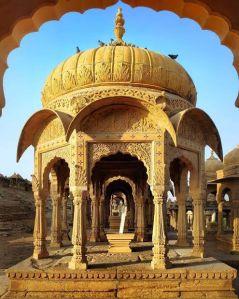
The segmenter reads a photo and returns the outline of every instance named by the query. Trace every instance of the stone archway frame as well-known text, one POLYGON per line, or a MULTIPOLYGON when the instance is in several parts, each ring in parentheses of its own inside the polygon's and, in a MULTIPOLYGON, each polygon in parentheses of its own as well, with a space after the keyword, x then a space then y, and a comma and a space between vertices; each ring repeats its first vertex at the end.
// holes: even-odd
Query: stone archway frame
POLYGON ((37 132, 45 127, 48 123, 48 122, 54 118, 58 118, 63 127, 66 136, 66 134, 67 130, 72 118, 71 116, 65 113, 49 109, 43 109, 36 112, 28 119, 23 128, 19 139, 17 151, 17 162, 19 161, 21 157, 24 152, 30 145, 34 145, 35 135, 36 137, 37 132))
MULTIPOLYGON (((207 113, 202 110, 198 108, 190 108, 188 109, 180 112, 170 118, 173 125, 177 134, 177 144, 179 144, 180 130, 183 123, 185 119, 189 118, 193 118, 193 121, 196 121, 200 126, 204 135, 204 139, 206 144, 211 147, 221 160, 222 162, 223 158, 223 153, 220 135, 216 126, 212 120, 208 115, 207 113)), ((195 133, 191 132, 191 135, 195 133)))
POLYGON ((130 178, 123 176, 115 176, 108 178, 104 183, 104 192, 110 184, 115 181, 120 180, 124 181, 129 184, 131 188, 133 193, 133 198, 135 202, 136 196, 136 188, 135 184, 130 178))
POLYGON ((190 172, 192 177, 191 178, 190 184, 194 184, 195 188, 197 185, 197 183, 199 179, 199 171, 198 167, 199 163, 199 153, 192 151, 187 150, 179 148, 171 147, 170 149, 169 162, 168 160, 169 166, 171 162, 176 159, 180 159, 182 161, 186 164, 188 169, 190 172))
POLYGON ((75 129, 80 130, 81 123, 87 115, 89 115, 98 109, 103 107, 108 106, 115 104, 116 99, 119 106, 122 104, 143 109, 151 114, 156 124, 158 124, 161 129, 167 130, 173 141, 176 146, 176 135, 174 127, 166 113, 158 106, 152 103, 139 98, 133 97, 122 96, 114 97, 116 96, 110 97, 110 94, 108 97, 99 99, 94 99, 94 101, 88 105, 83 107, 77 115, 72 120, 68 128, 66 135, 66 140, 69 140, 72 133, 75 129))
POLYGON ((111 155, 119 153, 119 152, 123 154, 128 154, 134 157, 138 158, 139 161, 143 162, 144 166, 146 169, 147 177, 147 181, 149 185, 152 180, 153 176, 151 162, 151 158, 153 147, 151 142, 142 142, 88 142, 88 172, 89 177, 96 163, 101 160, 101 158, 111 155))
POLYGON ((41 161, 41 165, 38 165, 38 170, 37 168, 36 172, 39 171, 40 175, 40 183, 43 189, 46 186, 48 179, 49 174, 51 169, 56 162, 62 159, 67 163, 70 170, 70 178, 72 177, 71 173, 74 172, 72 168, 73 163, 74 159, 72 159, 72 154, 71 145, 67 145, 67 146, 48 151, 49 152, 40 153, 41 157, 39 160, 41 161))
MULTIPOLYGON (((5 105, 5 101, 3 87, 3 79, 4 73, 7 68, 7 58, 9 53, 14 49, 19 46, 21 39, 27 34, 31 32, 37 31, 40 26, 44 23, 51 20, 59 20, 65 13, 73 11, 82 13, 93 8, 99 8, 104 9, 118 2, 118 0, 90 1, 85 0, 81 1, 67 0, 46 0, 43 5, 39 0, 37 4, 32 1, 28 6, 17 7, 22 13, 18 12, 16 17, 14 12, 10 24, 6 25, 7 29, 0 39, 0 115, 2 109, 5 105)), ((233 52, 234 58, 234 66, 239 74, 239 29, 235 19, 235 15, 238 10, 229 5, 227 0, 222 3, 218 1, 210 6, 209 1, 201 0, 172 0, 151 1, 147 3, 141 0, 124 0, 123 2, 133 7, 142 6, 149 7, 156 11, 167 10, 173 12, 182 18, 189 18, 194 20, 204 29, 210 30, 216 33, 220 39, 221 43, 229 48, 233 52)), ((13 7, 9 11, 17 11, 13 3, 13 7)), ((239 96, 235 104, 239 108, 239 96)))

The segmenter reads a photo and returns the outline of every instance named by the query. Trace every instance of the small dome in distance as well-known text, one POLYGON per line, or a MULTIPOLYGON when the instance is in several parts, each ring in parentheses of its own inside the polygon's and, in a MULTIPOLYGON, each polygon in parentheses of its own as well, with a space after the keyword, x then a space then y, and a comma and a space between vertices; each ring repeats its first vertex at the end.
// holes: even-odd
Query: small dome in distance
POLYGON ((226 155, 225 154, 224 161, 224 165, 226 166, 235 165, 233 166, 239 165, 239 146, 238 144, 235 148, 226 155))
POLYGON ((223 164, 220 160, 215 157, 213 151, 211 151, 211 155, 205 162, 205 172, 207 180, 208 181, 216 179, 216 171, 217 171, 223 168, 223 164))

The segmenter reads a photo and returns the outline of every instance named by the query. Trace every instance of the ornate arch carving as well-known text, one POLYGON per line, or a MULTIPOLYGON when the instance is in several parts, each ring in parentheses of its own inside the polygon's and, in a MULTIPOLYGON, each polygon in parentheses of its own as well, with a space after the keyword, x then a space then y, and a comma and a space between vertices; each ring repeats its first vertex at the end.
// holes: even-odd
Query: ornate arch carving
POLYGON ((91 174, 92 170, 96 163, 102 158, 120 152, 124 154, 129 154, 133 156, 138 158, 145 166, 148 178, 147 181, 150 182, 152 177, 151 161, 152 143, 150 142, 117 142, 113 143, 89 143, 88 152, 89 170, 89 174, 91 174))
POLYGON ((191 174, 191 184, 196 185, 200 176, 198 165, 199 165, 198 156, 199 155, 195 152, 178 148, 172 147, 170 147, 170 154, 168 158, 168 166, 174 160, 178 158, 179 159, 183 161, 187 166, 191 174))
POLYGON ((42 186, 43 188, 46 183, 46 180, 51 168, 58 160, 63 159, 67 163, 70 170, 71 172, 72 168, 74 159, 72 159, 72 155, 74 158, 74 153, 73 155, 71 147, 69 144, 68 146, 61 148, 60 148, 46 152, 40 154, 41 156, 41 165, 38 166, 41 167, 41 176, 42 186))
POLYGON ((132 190, 134 201, 136 198, 136 188, 135 184, 130 178, 123 176, 113 176, 115 177, 108 178, 104 183, 105 191, 110 184, 111 183, 115 181, 120 180, 127 182, 130 186, 132 190))
POLYGON ((190 108, 180 112, 174 115, 171 119, 177 133, 177 140, 178 138, 177 144, 180 144, 180 139, 183 138, 183 142, 181 143, 189 142, 191 148, 193 145, 192 140, 197 143, 197 145, 201 146, 208 145, 214 150, 221 160, 223 160, 223 154, 221 141, 219 133, 216 126, 210 117, 202 110, 198 108, 190 108), (199 131, 200 129, 201 133, 199 134, 195 134, 195 130, 199 131), (192 129, 193 123, 194 125, 192 129))
MULTIPOLYGON (((158 106, 151 102, 144 99, 138 98, 122 96, 116 100, 118 105, 125 104, 133 108, 138 108, 147 112, 154 120, 154 122, 160 124, 160 129, 167 130, 173 141, 176 145, 176 134, 173 125, 170 120, 167 114, 158 106)), ((99 99, 95 98, 93 102, 88 104, 87 106, 82 108, 80 111, 74 118, 70 124, 66 136, 66 140, 68 141, 72 133, 76 129, 81 131, 81 123, 87 116, 91 114, 97 109, 101 108, 115 104, 116 97, 108 95, 108 97, 99 99)))

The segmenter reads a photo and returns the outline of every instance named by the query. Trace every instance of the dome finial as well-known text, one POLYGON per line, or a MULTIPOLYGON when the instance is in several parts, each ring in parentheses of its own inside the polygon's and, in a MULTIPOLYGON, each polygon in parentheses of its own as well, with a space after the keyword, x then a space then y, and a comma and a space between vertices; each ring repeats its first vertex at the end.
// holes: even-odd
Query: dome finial
POLYGON ((115 27, 114 31, 116 39, 116 41, 121 42, 122 42, 122 38, 125 32, 125 30, 124 25, 125 21, 123 17, 122 10, 122 8, 118 8, 118 9, 115 20, 115 27))

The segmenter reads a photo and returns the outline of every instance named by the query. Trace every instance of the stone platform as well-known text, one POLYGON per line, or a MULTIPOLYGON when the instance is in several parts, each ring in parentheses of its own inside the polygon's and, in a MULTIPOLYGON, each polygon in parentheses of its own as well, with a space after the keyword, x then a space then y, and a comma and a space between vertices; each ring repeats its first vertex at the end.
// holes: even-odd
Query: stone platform
POLYGON ((51 257, 37 262, 29 258, 7 270, 7 275, 12 283, 9 291, 4 298, 12 299, 19 298, 41 298, 48 299, 52 298, 56 299, 61 298, 102 298, 106 299, 111 298, 129 298, 133 299, 140 298, 192 298, 196 299, 203 298, 211 298, 215 299, 220 298, 237 298, 232 287, 232 282, 236 277, 236 270, 221 262, 213 258, 193 258, 185 254, 185 250, 182 251, 170 250, 170 256, 172 263, 172 268, 167 270, 153 270, 149 267, 152 255, 151 250, 144 250, 139 248, 133 249, 133 252, 128 254, 109 254, 107 251, 107 246, 92 246, 88 251, 89 270, 83 271, 67 270, 67 264, 71 257, 70 252, 70 248, 61 249, 51 252, 51 257))

